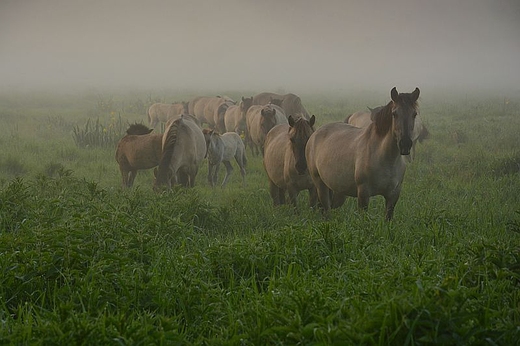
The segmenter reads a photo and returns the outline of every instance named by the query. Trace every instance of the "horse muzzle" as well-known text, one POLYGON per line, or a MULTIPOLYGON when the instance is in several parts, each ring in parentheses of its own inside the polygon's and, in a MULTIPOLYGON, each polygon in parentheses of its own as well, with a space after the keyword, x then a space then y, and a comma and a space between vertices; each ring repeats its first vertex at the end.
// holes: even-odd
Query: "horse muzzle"
POLYGON ((403 138, 399 141, 398 145, 400 152, 401 155, 409 155, 412 145, 412 140, 409 138, 403 138))

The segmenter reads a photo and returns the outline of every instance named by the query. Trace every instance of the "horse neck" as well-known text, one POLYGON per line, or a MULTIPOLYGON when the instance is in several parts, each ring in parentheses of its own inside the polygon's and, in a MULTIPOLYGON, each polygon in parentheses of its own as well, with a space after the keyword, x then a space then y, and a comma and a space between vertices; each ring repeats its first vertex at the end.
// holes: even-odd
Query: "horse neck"
POLYGON ((207 156, 208 156, 208 160, 213 163, 219 162, 219 159, 224 149, 223 139, 219 136, 212 135, 210 140, 209 142, 207 156))

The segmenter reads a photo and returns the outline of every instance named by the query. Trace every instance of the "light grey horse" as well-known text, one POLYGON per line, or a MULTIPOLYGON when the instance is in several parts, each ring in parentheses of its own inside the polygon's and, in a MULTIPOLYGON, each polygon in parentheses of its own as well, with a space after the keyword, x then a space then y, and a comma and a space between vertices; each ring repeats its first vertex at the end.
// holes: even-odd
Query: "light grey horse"
POLYGON ((234 158, 239 166, 242 178, 242 185, 245 186, 245 177, 246 173, 245 168, 247 161, 244 144, 239 135, 235 132, 227 132, 221 135, 213 130, 205 129, 203 131, 207 146, 208 168, 208 180, 213 188, 215 186, 218 180, 218 173, 221 161, 226 166, 226 174, 222 182, 221 187, 225 187, 233 170, 231 163, 231 160, 234 158))

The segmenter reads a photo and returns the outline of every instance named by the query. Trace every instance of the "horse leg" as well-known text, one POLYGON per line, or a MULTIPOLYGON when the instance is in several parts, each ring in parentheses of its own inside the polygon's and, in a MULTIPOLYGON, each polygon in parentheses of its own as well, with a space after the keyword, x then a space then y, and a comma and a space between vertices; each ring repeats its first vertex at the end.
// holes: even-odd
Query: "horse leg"
POLYGON ((120 170, 122 178, 122 188, 127 188, 128 186, 128 176, 129 172, 124 169, 121 167, 120 166, 120 170))
POLYGON ((132 170, 134 171, 130 171, 129 173, 127 185, 128 187, 132 187, 136 176, 137 176, 137 170, 132 170))
POLYGON ((273 205, 276 206, 283 204, 280 200, 281 199, 281 195, 283 191, 271 180, 269 178, 269 192, 271 197, 273 201, 273 205))
POLYGON ((289 202, 295 209, 297 206, 297 198, 299 194, 299 192, 298 190, 293 188, 289 188, 288 191, 289 198, 289 202))
POLYGON ((188 175, 188 186, 192 188, 195 186, 195 179, 198 172, 198 168, 196 166, 188 175))
POLYGON ((333 209, 341 207, 344 203, 346 199, 347 195, 343 193, 333 193, 332 196, 332 204, 331 208, 333 209))
POLYGON ((231 161, 223 161, 224 164, 226 168, 226 174, 222 183, 221 186, 223 188, 225 187, 230 176, 233 170, 233 168, 230 162, 231 161))
POLYGON ((385 219, 386 221, 390 221, 393 217, 394 209, 400 195, 400 189, 397 189, 397 191, 395 190, 389 195, 385 197, 385 208, 386 212, 385 215, 385 219))
POLYGON ((185 187, 189 187, 189 185, 190 183, 188 174, 183 170, 179 170, 178 173, 178 178, 177 176, 178 182, 179 184, 185 187))
POLYGON ((244 187, 246 186, 245 177, 246 176, 245 163, 242 157, 242 155, 239 155, 235 156, 236 161, 240 169, 240 171, 242 178, 242 186, 244 187))
POLYGON ((315 187, 313 187, 308 189, 309 197, 309 206, 310 208, 314 208, 317 206, 318 202, 318 197, 317 192, 315 187))
POLYGON ((315 184, 317 191, 318 198, 321 204, 322 212, 327 213, 331 208, 331 190, 326 186, 322 180, 318 177, 318 181, 315 181, 315 184))
POLYGON ((358 209, 363 211, 367 211, 369 203, 370 195, 369 191, 361 185, 359 185, 357 189, 357 195, 358 209))
POLYGON ((212 186, 214 187, 218 182, 218 175, 220 168, 220 162, 219 162, 214 165, 215 166, 214 170, 212 186))
POLYGON ((213 178, 214 172, 213 174, 215 165, 211 164, 208 160, 208 179, 207 177, 209 184, 210 182, 211 187, 214 187, 214 176, 213 178))

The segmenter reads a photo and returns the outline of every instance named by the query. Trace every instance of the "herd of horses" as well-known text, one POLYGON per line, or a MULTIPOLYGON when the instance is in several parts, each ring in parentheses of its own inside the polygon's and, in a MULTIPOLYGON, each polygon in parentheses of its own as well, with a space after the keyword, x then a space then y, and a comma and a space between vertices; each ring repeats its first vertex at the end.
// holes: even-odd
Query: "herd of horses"
POLYGON ((414 158, 415 144, 427 138, 429 133, 418 115, 419 88, 410 93, 399 93, 394 86, 390 93, 390 100, 386 105, 349 115, 344 121, 325 124, 315 130, 316 116, 311 117, 296 94, 261 93, 251 97, 242 97, 238 103, 226 96, 206 97, 197 97, 190 101, 170 104, 153 104, 148 111, 149 128, 142 124, 132 124, 118 144, 116 151, 116 157, 122 176, 123 187, 131 187, 139 170, 154 168, 154 190, 159 191, 178 184, 187 187, 193 187, 203 159, 208 159, 208 180, 212 187, 216 186, 220 163, 226 166, 226 174, 220 186, 225 186, 233 169, 231 163, 234 158, 240 169, 243 187, 246 183, 246 147, 249 145, 252 155, 262 155, 263 163, 269 184, 269 192, 274 205, 286 204, 286 195, 294 208, 300 191, 309 190, 309 207, 318 207, 325 213, 344 204, 347 196, 356 197, 359 209, 367 209, 370 197, 380 195, 385 198, 386 220, 392 219, 395 206, 399 198, 407 162, 414 158), (164 134, 156 134, 151 132, 160 122, 165 124, 164 134))

